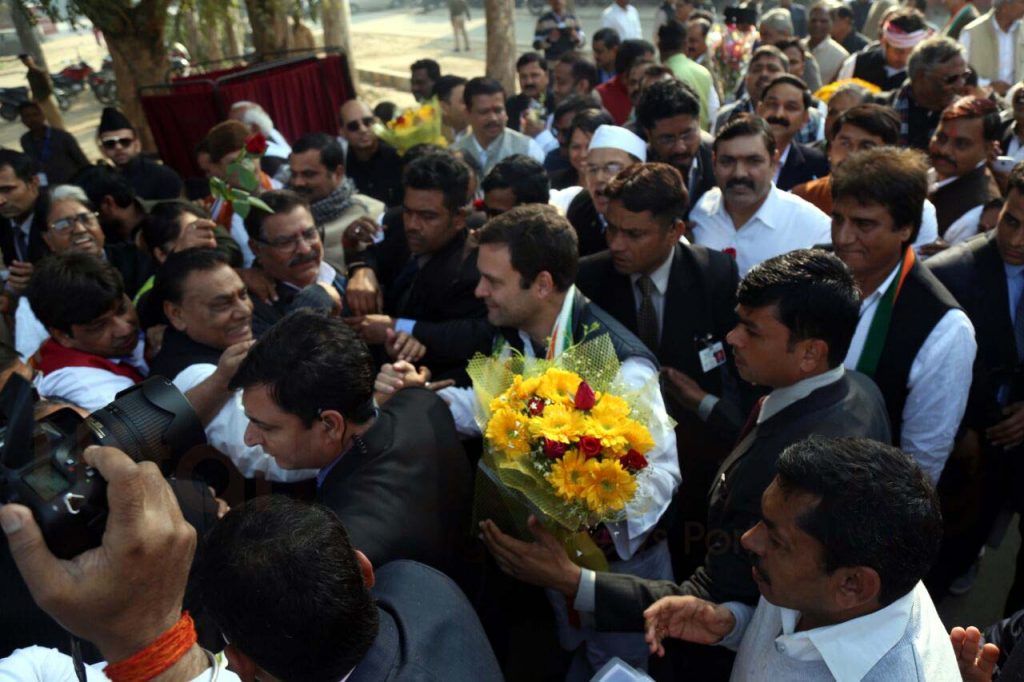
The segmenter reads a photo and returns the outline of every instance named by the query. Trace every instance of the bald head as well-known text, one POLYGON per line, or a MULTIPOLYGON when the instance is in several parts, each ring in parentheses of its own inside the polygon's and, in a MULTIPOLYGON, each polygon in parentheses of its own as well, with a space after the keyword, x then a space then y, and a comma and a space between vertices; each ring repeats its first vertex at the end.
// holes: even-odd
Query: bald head
POLYGON ((348 142, 350 147, 359 155, 371 155, 376 151, 378 144, 378 138, 370 127, 375 119, 373 114, 369 107, 361 101, 353 99, 343 104, 340 110, 340 133, 348 142))

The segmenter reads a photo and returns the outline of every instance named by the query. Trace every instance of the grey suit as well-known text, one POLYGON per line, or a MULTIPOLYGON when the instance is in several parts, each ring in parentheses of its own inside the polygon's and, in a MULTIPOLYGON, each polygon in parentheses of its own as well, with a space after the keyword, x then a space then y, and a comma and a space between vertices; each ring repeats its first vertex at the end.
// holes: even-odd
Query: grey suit
POLYGON ((883 400, 877 388, 868 377, 848 370, 841 379, 818 389, 755 426, 722 463, 709 496, 708 536, 710 549, 703 565, 689 579, 678 585, 668 581, 648 581, 629 576, 598 573, 595 588, 596 625, 600 629, 629 631, 643 628, 643 610, 659 598, 674 595, 694 595, 714 602, 737 601, 755 604, 760 593, 751 576, 751 562, 739 543, 739 537, 760 519, 760 497, 774 477, 777 458, 785 448, 813 434, 835 437, 866 437, 890 443, 890 430, 883 400))

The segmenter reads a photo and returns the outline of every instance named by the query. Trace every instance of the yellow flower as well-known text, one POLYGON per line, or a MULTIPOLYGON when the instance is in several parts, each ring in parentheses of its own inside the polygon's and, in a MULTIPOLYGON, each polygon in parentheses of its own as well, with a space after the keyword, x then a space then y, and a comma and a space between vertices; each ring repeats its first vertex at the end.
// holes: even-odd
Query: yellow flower
POLYGON ((587 468, 590 475, 588 484, 583 491, 583 495, 589 508, 595 513, 600 514, 614 513, 622 510, 633 497, 636 490, 636 483, 633 477, 617 461, 612 459, 600 461, 593 459, 587 463, 587 468))
POLYGON ((630 406, 625 400, 618 396, 605 393, 600 395, 590 414, 594 418, 607 423, 626 419, 630 413, 630 406))
POLYGON ((552 404, 545 408, 543 415, 529 419, 530 431, 533 435, 564 443, 569 443, 576 439, 584 427, 584 422, 579 414, 570 408, 559 404, 552 404))
POLYGON ((510 458, 515 459, 527 455, 530 451, 529 433, 526 420, 520 415, 511 410, 505 409, 496 410, 487 425, 485 437, 496 449, 510 458))
POLYGON ((574 405, 576 392, 582 380, 577 374, 556 368, 551 368, 542 376, 536 390, 538 395, 555 403, 559 403, 570 407, 574 405))
POLYGON ((570 502, 578 500, 590 482, 589 469, 586 458, 576 451, 569 451, 559 460, 553 463, 550 471, 546 476, 547 481, 552 485, 556 494, 562 499, 570 502))
POLYGON ((626 445, 622 451, 618 454, 622 455, 631 450, 635 450, 641 454, 645 454, 654 447, 654 442, 649 430, 642 424, 633 420, 626 420, 620 428, 620 432, 626 441, 626 445))
POLYGON ((599 438, 603 447, 618 452, 625 452, 624 448, 628 443, 621 427, 622 423, 621 418, 605 415, 596 415, 592 413, 586 420, 584 429, 585 435, 589 435, 599 438))

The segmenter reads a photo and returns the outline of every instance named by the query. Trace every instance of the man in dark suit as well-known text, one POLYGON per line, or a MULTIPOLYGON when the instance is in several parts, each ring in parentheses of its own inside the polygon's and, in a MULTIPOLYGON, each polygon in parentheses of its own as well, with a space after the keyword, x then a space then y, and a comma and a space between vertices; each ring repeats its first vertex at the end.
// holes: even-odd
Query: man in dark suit
MULTIPOLYGON (((724 345, 725 336, 735 325, 735 293, 738 280, 736 262, 726 254, 678 241, 686 226, 680 218, 686 210, 686 194, 677 170, 665 164, 646 163, 629 167, 614 178, 604 191, 609 200, 607 239, 610 250, 582 259, 576 285, 589 298, 634 333, 655 353, 662 368, 675 370, 668 376, 696 377, 697 386, 707 394, 722 396, 724 388, 734 394, 735 380, 724 345)), ((690 406, 683 400, 671 400, 680 393, 667 391, 669 410, 678 423, 676 432, 681 451, 679 462, 683 480, 668 537, 675 573, 687 575, 703 561, 706 549, 703 537, 694 537, 693 530, 707 519, 706 493, 721 460, 729 451, 742 420, 722 409, 734 403, 726 401, 701 416, 698 401, 690 406), (717 431, 712 426, 724 420, 728 427, 717 431)))
POLYGON ((447 153, 425 155, 409 164, 403 178, 404 191, 401 234, 388 234, 385 241, 404 242, 405 250, 397 244, 382 245, 381 251, 391 251, 394 261, 379 282, 383 293, 382 313, 359 314, 347 320, 367 344, 385 344, 397 333, 406 333, 427 346, 422 363, 432 369, 435 378, 452 378, 463 384, 468 383, 464 368, 469 356, 453 356, 447 352, 453 323, 460 323, 459 329, 485 345, 494 333, 486 319, 486 306, 473 294, 479 277, 475 251, 467 247, 466 221, 469 175, 466 166, 447 153), (403 261, 397 252, 403 250, 408 252, 403 261))
POLYGON ((648 159, 669 164, 678 170, 682 177, 689 199, 686 213, 694 206, 703 194, 715 185, 711 156, 711 145, 701 140, 700 119, 700 99, 689 85, 677 80, 656 82, 642 92, 636 107, 637 122, 644 131, 648 141, 648 159))
MULTIPOLYGON (((742 282, 737 294, 739 323, 728 336, 740 375, 749 382, 774 389, 757 405, 732 452, 722 464, 709 495, 708 535, 713 538, 704 565, 681 584, 584 570, 574 564, 558 542, 538 531, 538 543, 523 543, 489 529, 484 538, 519 580, 554 587, 573 600, 576 610, 593 613, 599 630, 629 631, 643 628, 643 611, 658 598, 674 594, 691 594, 712 601, 756 602, 759 592, 751 573, 751 557, 739 546, 738 538, 760 520, 760 497, 775 475, 775 462, 784 448, 814 433, 835 437, 860 436, 888 442, 889 432, 884 404, 878 390, 864 377, 841 367, 857 320, 859 297, 852 276, 838 259, 821 251, 799 250, 769 259, 755 267, 742 282)), ((721 669, 712 665, 701 679, 721 674, 721 669)), ((697 652, 686 657, 691 669, 697 652)))
POLYGON ((508 127, 532 136, 536 134, 533 130, 525 130, 521 127, 523 114, 529 113, 531 109, 537 109, 538 115, 527 127, 543 130, 547 116, 554 111, 554 97, 549 86, 549 78, 548 63, 544 56, 537 52, 526 52, 517 59, 516 68, 520 86, 520 93, 509 98, 506 105, 508 117, 508 127))
POLYGON ((242 363, 230 385, 232 390, 242 389, 245 412, 250 422, 245 438, 247 445, 259 445, 285 469, 319 468, 317 500, 334 510, 346 525, 354 541, 379 565, 397 559, 414 559, 448 572, 456 565, 468 518, 471 481, 469 462, 459 442, 449 410, 441 399, 423 388, 404 392, 379 411, 373 404, 373 364, 366 348, 343 322, 309 311, 299 311, 281 321, 264 335, 242 363))
POLYGON ((35 161, 27 155, 12 150, 0 149, 0 250, 10 274, 5 289, 18 296, 27 285, 32 272, 32 264, 47 255, 49 251, 41 236, 45 231, 49 205, 47 189, 40 187, 37 175, 39 168, 35 161))
POLYGON ((827 175, 829 171, 827 160, 821 152, 808 145, 799 144, 794 139, 809 119, 809 110, 813 105, 812 96, 803 80, 787 74, 775 78, 762 90, 761 99, 757 106, 757 112, 770 126, 775 137, 776 147, 779 151, 779 165, 776 171, 775 184, 779 189, 787 191, 799 184, 827 175))
POLYGON ((500 680, 502 675, 481 626, 466 597, 451 580, 426 566, 408 560, 373 566, 341 522, 327 510, 271 495, 230 511, 212 532, 200 552, 198 574, 202 593, 229 643, 226 654, 242 679, 345 679, 353 682, 416 679, 461 680, 500 680))
MULTIPOLYGON (((993 518, 1007 501, 1019 512, 1022 469, 1017 464, 1024 439, 1024 380, 1021 373, 1021 358, 1024 352, 1024 316, 1020 312, 1024 287, 1024 166, 1018 165, 1010 175, 1007 198, 995 230, 975 237, 928 260, 927 267, 949 290, 964 309, 974 326, 978 348, 974 366, 974 375, 963 424, 969 432, 965 439, 978 443, 978 460, 973 467, 956 467, 961 478, 970 477, 970 484, 961 487, 961 493, 975 505, 967 510, 956 547, 944 548, 948 563, 955 563, 946 572, 946 582, 963 573, 973 562, 990 529, 993 518)), ((1024 557, 1019 556, 1016 580, 1007 601, 1007 614, 1019 609, 1024 595, 1024 557)), ((952 469, 958 462, 951 458, 948 468, 952 469)))

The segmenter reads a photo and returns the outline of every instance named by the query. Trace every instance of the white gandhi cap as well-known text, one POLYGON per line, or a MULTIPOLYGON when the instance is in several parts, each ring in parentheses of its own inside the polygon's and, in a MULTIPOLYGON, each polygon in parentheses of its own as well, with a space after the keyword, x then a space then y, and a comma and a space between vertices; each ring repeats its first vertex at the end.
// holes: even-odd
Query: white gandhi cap
POLYGON ((590 142, 588 150, 607 148, 618 149, 626 152, 637 158, 642 162, 646 162, 647 150, 647 145, 640 137, 625 128, 611 125, 601 125, 596 130, 590 142))

